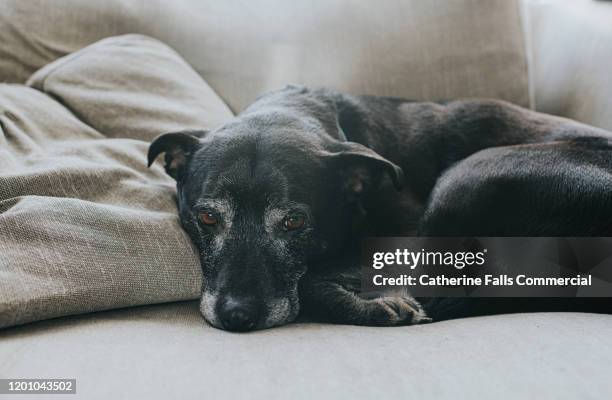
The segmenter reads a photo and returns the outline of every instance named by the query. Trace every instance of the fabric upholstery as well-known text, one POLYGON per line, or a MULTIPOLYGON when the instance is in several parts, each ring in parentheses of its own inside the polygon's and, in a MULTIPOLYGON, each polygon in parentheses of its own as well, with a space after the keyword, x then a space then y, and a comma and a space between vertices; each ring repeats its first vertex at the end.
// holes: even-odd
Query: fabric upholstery
POLYGON ((545 1, 529 0, 526 7, 532 59, 532 70, 535 95, 535 106, 538 111, 560 115, 612 131, 612 37, 612 1, 581 0, 563 1, 545 1))
POLYGON ((125 137, 150 141, 156 134, 186 129, 214 129, 232 116, 231 111, 201 77, 173 50, 160 42, 144 36, 131 34, 103 40, 45 66, 28 79, 27 84, 45 93, 60 102, 81 120, 107 137, 125 137))
MULTIPOLYGON (((533 314, 475 318, 403 328, 372 328, 301 323, 247 334, 233 334, 209 328, 199 315, 196 302, 141 307, 46 321, 0 330, 0 377, 76 377, 78 395, 53 395, 53 399, 178 398, 360 399, 365 398, 473 399, 608 399, 612 390, 610 375, 612 317, 587 314, 533 314)), ((147 138, 182 125, 214 126, 227 114, 209 87, 160 45, 148 41, 160 63, 172 69, 174 64, 190 82, 168 98, 153 85, 155 113, 124 92, 127 112, 118 112, 104 87, 94 87, 73 59, 62 60, 57 76, 46 67, 29 82, 40 90, 0 84, 0 327, 65 314, 196 296, 200 278, 193 254, 175 252, 189 244, 177 228, 172 183, 156 165, 151 171, 144 168, 145 143, 134 138, 147 138), (186 99, 187 111, 177 108, 174 96, 186 99), (69 72, 76 78, 77 87, 71 86, 69 72), (202 105, 192 103, 196 91, 202 105)), ((474 96, 498 97, 523 105, 529 105, 527 66, 516 0, 458 0, 446 3, 415 0, 289 2, 280 0, 250 2, 134 0, 3 0, 0 4, 0 82, 23 83, 40 67, 106 36, 135 32, 149 34, 171 44, 234 110, 240 110, 260 92, 289 82, 332 86, 346 91, 423 99, 474 96)), ((531 50, 538 108, 610 129, 605 45, 599 40, 607 31, 603 22, 591 24, 585 13, 556 24, 554 7, 561 2, 533 0, 531 50)), ((114 86, 114 76, 104 74, 105 58, 88 51, 83 60, 100 81, 114 86)), ((141 50, 138 64, 114 56, 122 52, 113 46, 104 50, 125 68, 144 65, 141 50)), ((579 0, 597 19, 604 2, 579 0)), ((153 83, 157 72, 148 68, 138 68, 153 83)), ((159 79, 176 84, 178 74, 165 75, 159 79)))
POLYGON ((143 307, 49 321, 0 331, 0 370, 5 376, 70 377, 77 379, 77 395, 67 395, 65 399, 145 399, 314 399, 365 399, 388 398, 417 399, 536 399, 541 400, 608 399, 612 389, 608 363, 612 356, 612 316, 574 313, 521 314, 465 319, 411 327, 379 328, 299 323, 246 334, 234 334, 209 327, 200 317, 196 301, 178 304, 143 307))
POLYGON ((209 127, 233 115, 199 76, 173 51, 157 40, 131 35, 105 40, 64 59, 58 60, 35 74, 30 83, 39 90, 20 85, 0 84, 0 327, 64 315, 128 306, 198 298, 201 282, 199 260, 177 218, 174 183, 159 164, 147 170, 146 155, 149 140, 171 129, 209 127))
POLYGON ((4 0, 0 5, 0 81, 23 82, 37 69, 58 58, 104 37, 128 33, 142 33, 159 39, 176 49, 200 74, 234 111, 240 111, 264 91, 281 87, 289 83, 333 87, 350 93, 395 96, 416 99, 449 99, 461 97, 496 97, 529 107, 528 76, 519 0, 457 0, 441 5, 434 1, 408 0, 354 1, 350 0, 294 2, 282 0, 263 0, 248 2, 229 2, 210 0, 112 0, 89 2, 78 0, 4 0))

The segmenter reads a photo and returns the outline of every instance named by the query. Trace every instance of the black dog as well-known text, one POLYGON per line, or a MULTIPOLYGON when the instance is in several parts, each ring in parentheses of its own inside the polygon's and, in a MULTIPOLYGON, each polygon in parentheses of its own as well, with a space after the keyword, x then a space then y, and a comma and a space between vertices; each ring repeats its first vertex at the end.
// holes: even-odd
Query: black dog
POLYGON ((604 236, 612 234, 612 135, 605 131, 560 118, 540 114, 500 101, 467 100, 444 103, 423 103, 391 98, 349 96, 329 90, 312 90, 292 86, 264 95, 228 124, 212 132, 180 132, 161 135, 149 147, 149 165, 161 153, 165 153, 165 169, 177 182, 178 207, 182 224, 199 250, 204 276, 201 313, 212 325, 229 330, 252 330, 291 322, 301 309, 339 323, 371 325, 394 325, 430 320, 419 302, 407 294, 369 298, 359 295, 358 244, 364 235, 418 234, 434 236, 453 235, 493 236, 516 235, 543 235, 604 236))

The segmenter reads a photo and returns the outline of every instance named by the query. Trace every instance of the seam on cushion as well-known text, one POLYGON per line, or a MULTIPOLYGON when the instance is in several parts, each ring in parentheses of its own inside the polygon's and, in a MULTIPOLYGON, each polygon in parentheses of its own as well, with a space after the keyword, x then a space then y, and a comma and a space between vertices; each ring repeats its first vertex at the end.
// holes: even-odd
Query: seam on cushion
POLYGON ((6 199, 2 200, 0 200, 0 219, 2 216, 2 214, 8 211, 15 206, 22 200, 24 196, 19 196, 15 197, 10 197, 6 199))
MULTIPOLYGON (((99 140, 107 137, 105 134, 89 124, 86 121, 64 102, 62 98, 52 93, 45 92, 44 84, 46 83, 46 80, 49 75, 47 75, 42 82, 42 90, 29 86, 30 89, 38 91, 52 101, 60 105, 65 111, 71 115, 82 124, 94 132, 102 136, 98 138, 90 138, 93 140, 99 140)), ((52 70, 55 71, 56 69, 52 70)))
MULTIPOLYGON (((79 58, 83 55, 92 50, 86 47, 74 53, 68 55, 63 58, 63 60, 55 60, 58 64, 49 70, 41 80, 41 92, 48 94, 46 91, 46 85, 47 79, 56 73, 60 69, 65 66, 69 62, 71 62, 79 58)), ((26 85, 35 89, 37 89, 31 85, 33 85, 32 78, 39 71, 37 71, 26 81, 26 85)), ((96 46, 90 46, 93 47, 98 47, 96 46)))
POLYGON ((42 93, 55 101, 82 123, 105 138, 107 137, 105 134, 99 131, 83 120, 83 118, 75 113, 73 109, 66 104, 61 97, 47 91, 46 84, 47 86, 47 81, 66 65, 80 58, 84 55, 98 48, 107 45, 107 38, 97 43, 95 42, 86 46, 75 52, 67 55, 60 59, 53 61, 53 62, 58 64, 49 70, 40 81, 40 90, 33 86, 33 78, 40 69, 30 76, 26 82, 27 86, 42 93))
POLYGON ((108 136, 91 125, 87 122, 66 103, 61 97, 56 95, 52 93, 48 93, 43 91, 42 93, 60 105, 66 112, 70 113, 73 117, 93 131, 97 133, 102 137, 98 138, 90 138, 94 140, 98 140, 108 138, 108 136))
MULTIPOLYGON (((92 140, 105 138, 107 137, 98 130, 85 122, 70 108, 59 98, 51 93, 47 93, 31 86, 26 86, 22 84, 0 84, 0 86, 5 85, 12 86, 21 90, 25 89, 34 91, 45 97, 45 101, 50 101, 58 104, 64 111, 72 116, 80 123, 99 136, 100 137, 95 137, 87 138, 92 140)), ((4 124, 0 119, 0 140, 6 140, 6 133, 9 132, 3 124, 4 124)), ((5 115, 14 122, 17 121, 9 116, 14 114, 7 110, 0 108, 0 115, 5 115)))
POLYGON ((67 64, 94 50, 105 46, 109 43, 111 38, 118 39, 124 39, 124 36, 128 35, 117 36, 113 36, 100 39, 99 40, 86 45, 79 49, 60 58, 53 61, 45 66, 42 67, 33 73, 26 82, 26 85, 32 87, 33 81, 33 77, 40 71, 53 63, 58 63, 54 67, 49 70, 41 80, 41 86, 43 93, 46 89, 45 85, 47 79, 67 64))
MULTIPOLYGON (((92 126, 83 119, 81 115, 79 115, 59 96, 51 92, 47 92, 46 85, 48 80, 69 63, 71 63, 99 47, 107 45, 107 38, 88 45, 73 53, 67 55, 62 59, 53 61, 59 63, 48 71, 41 80, 40 89, 39 91, 55 101, 82 123, 101 135, 103 138, 107 138, 108 136, 92 126)), ((28 80, 25 84, 35 90, 39 90, 31 85, 32 77, 37 73, 35 72, 28 80)))
POLYGON ((535 110, 536 108, 534 75, 533 70, 532 34, 530 17, 528 9, 527 0, 516 0, 515 4, 516 4, 518 16, 520 21, 521 27, 523 49, 525 57, 525 64, 527 80, 527 87, 529 107, 530 109, 535 110))
MULTIPOLYGON (((120 42, 126 42, 127 36, 131 38, 135 36, 148 39, 161 44, 171 51, 189 68, 199 77, 212 93, 227 109, 233 118, 237 113, 231 108, 227 102, 189 62, 176 50, 165 43, 155 38, 144 35, 136 34, 126 34, 126 35, 106 37, 98 41, 85 46, 80 49, 61 58, 52 62, 59 63, 48 71, 41 80, 40 91, 55 100, 68 110, 83 123, 95 130, 92 126, 87 123, 80 117, 59 97, 47 92, 46 86, 48 80, 67 64, 92 51, 110 44, 114 45, 120 42)), ((29 77, 25 84, 35 90, 39 90, 32 86, 33 82, 33 78, 40 70, 46 68, 43 67, 29 77)), ((101 131, 100 133, 106 137, 101 131)))

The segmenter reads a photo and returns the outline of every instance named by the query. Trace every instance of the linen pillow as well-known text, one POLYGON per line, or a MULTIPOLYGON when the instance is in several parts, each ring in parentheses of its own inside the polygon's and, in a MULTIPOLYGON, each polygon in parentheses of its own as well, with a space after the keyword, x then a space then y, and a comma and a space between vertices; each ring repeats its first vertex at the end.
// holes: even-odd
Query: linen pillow
POLYGON ((225 122, 233 114, 210 87, 173 49, 158 41, 142 35, 130 34, 102 40, 68 56, 62 58, 40 69, 29 78, 26 84, 46 93, 68 108, 84 122, 108 137, 126 137, 151 141, 157 133, 186 129, 212 129, 225 122))
POLYGON ((147 141, 166 130, 208 128, 233 116, 228 108, 176 52, 156 40, 137 35, 129 35, 104 40, 54 62, 35 73, 29 81, 30 86, 0 84, 0 328, 58 316, 130 306, 198 298, 202 278, 198 257, 189 239, 180 227, 176 211, 174 183, 158 164, 147 170, 146 163, 147 141))

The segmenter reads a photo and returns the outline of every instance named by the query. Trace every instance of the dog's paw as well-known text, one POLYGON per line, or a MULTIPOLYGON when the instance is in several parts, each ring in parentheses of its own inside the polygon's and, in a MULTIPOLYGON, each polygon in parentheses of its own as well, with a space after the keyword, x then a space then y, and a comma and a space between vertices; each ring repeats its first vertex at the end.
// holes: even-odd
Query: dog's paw
POLYGON ((370 300, 372 308, 371 321, 373 325, 388 326, 407 325, 425 323, 433 321, 427 315, 419 303, 413 298, 409 296, 395 296, 391 297, 381 297, 370 300))
POLYGON ((325 279, 314 279, 302 281, 300 302, 306 312, 323 318, 328 321, 343 324, 367 326, 393 326, 418 324, 432 322, 419 302, 409 294, 408 290, 358 292, 358 283, 352 286, 347 284, 347 280, 342 281, 325 279))

